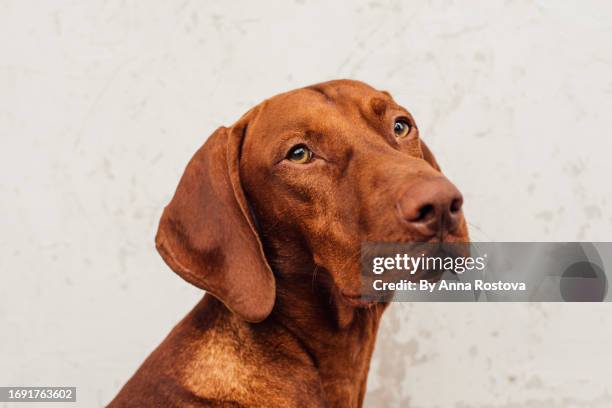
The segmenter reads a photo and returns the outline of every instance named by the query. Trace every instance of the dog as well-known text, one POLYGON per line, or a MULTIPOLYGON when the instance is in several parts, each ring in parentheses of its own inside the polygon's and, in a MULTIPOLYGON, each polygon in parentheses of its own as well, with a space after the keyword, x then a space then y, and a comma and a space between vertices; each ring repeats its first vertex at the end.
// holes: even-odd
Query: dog
POLYGON ((205 296, 146 360, 108 407, 359 407, 363 404, 370 361, 381 316, 388 304, 362 301, 359 294, 360 246, 362 242, 465 242, 469 237, 462 209, 463 198, 457 188, 443 175, 433 155, 421 138, 412 115, 393 100, 390 94, 354 80, 335 80, 277 95, 252 108, 232 126, 217 129, 191 159, 168 206, 163 210, 155 244, 166 264, 184 280, 206 291, 205 296))

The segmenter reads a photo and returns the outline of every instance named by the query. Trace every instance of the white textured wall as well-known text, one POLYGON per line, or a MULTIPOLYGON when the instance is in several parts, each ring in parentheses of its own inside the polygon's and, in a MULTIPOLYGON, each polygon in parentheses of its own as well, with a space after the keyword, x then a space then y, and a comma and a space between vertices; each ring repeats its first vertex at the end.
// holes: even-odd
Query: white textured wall
MULTIPOLYGON (((410 109, 450 178, 463 190, 475 240, 612 240, 612 164, 610 158, 612 119, 612 5, 605 1, 438 1, 268 2, 58 1, 0 1, 0 385, 77 385, 80 407, 100 406, 109 401, 142 361, 202 294, 171 273, 154 250, 153 238, 159 216, 191 154, 218 125, 231 123, 253 104, 278 92, 333 78, 356 78, 392 92, 396 99, 410 109)), ((547 304, 393 304, 382 327, 370 378, 368 407, 612 407, 612 321, 609 305, 547 304)))

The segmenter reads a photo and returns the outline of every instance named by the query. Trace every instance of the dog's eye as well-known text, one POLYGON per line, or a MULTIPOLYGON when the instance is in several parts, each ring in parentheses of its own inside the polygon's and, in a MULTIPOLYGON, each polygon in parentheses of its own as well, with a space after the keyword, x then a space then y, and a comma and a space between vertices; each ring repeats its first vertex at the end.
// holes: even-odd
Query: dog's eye
POLYGON ((401 118, 402 119, 397 119, 394 124, 394 132, 396 137, 398 138, 402 138, 406 136, 410 133, 411 127, 410 123, 407 119, 401 118))
POLYGON ((295 146, 288 152, 287 158, 291 161, 299 164, 303 164, 307 163, 311 161, 313 157, 312 151, 302 144, 295 146))

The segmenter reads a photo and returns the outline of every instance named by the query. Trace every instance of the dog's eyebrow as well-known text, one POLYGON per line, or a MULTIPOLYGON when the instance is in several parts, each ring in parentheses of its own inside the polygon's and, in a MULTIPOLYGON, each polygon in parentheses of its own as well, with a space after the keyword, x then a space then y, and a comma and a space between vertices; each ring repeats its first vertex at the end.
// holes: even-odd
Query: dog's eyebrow
POLYGON ((324 96, 328 101, 332 101, 333 99, 330 94, 327 93, 322 87, 316 86, 311 86, 304 88, 306 89, 315 92, 324 96))
POLYGON ((377 116, 383 116, 389 106, 389 102, 386 100, 382 98, 378 97, 373 97, 370 101, 370 106, 371 108, 377 116))

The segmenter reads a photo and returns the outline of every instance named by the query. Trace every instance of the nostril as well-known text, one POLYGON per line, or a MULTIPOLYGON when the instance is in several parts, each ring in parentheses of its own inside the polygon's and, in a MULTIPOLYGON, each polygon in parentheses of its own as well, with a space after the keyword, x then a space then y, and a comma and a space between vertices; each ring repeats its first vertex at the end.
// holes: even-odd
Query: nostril
POLYGON ((435 212, 435 209, 433 204, 426 204, 421 207, 420 207, 418 211, 418 216, 412 221, 416 222, 420 222, 425 221, 432 217, 432 216, 435 212))
POLYGON ((455 214, 459 212, 460 211, 462 207, 463 201, 461 198, 456 198, 454 199, 453 199, 450 206, 450 210, 451 214, 455 214))

